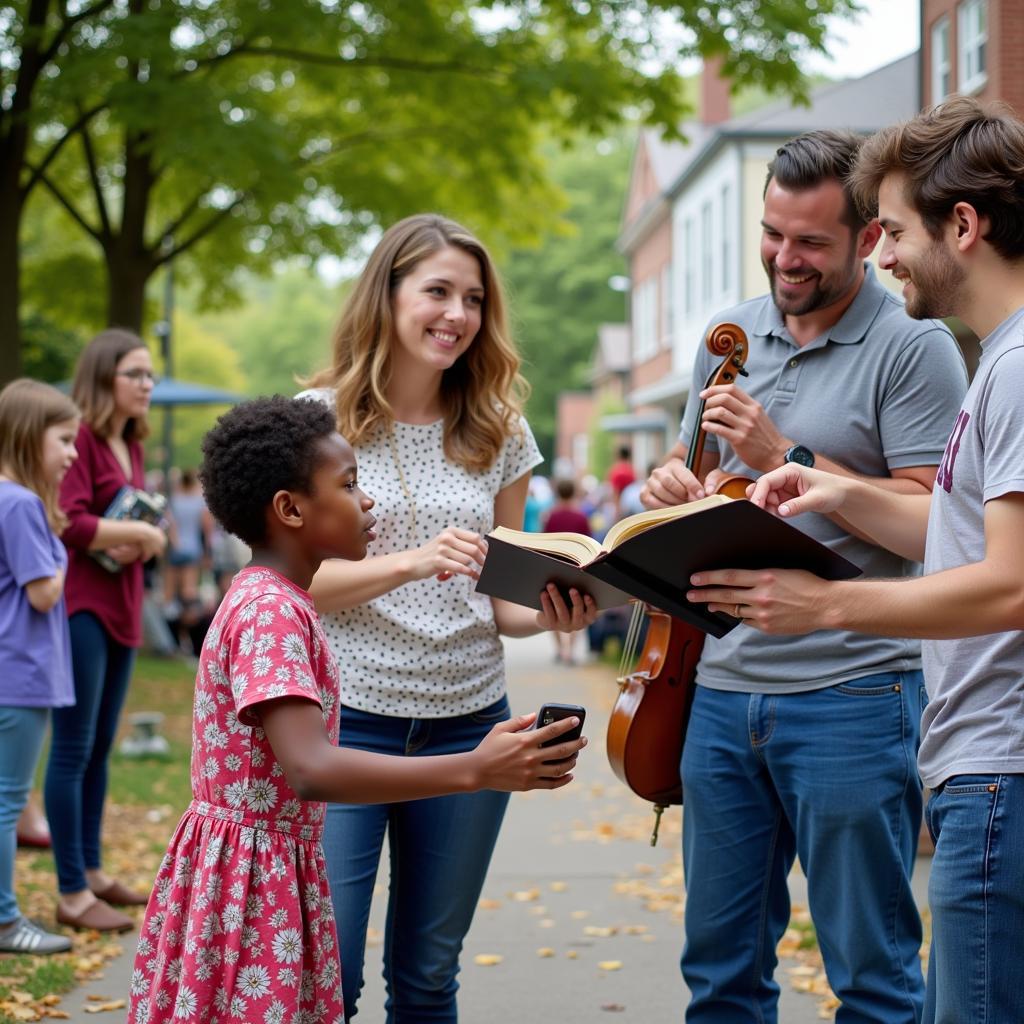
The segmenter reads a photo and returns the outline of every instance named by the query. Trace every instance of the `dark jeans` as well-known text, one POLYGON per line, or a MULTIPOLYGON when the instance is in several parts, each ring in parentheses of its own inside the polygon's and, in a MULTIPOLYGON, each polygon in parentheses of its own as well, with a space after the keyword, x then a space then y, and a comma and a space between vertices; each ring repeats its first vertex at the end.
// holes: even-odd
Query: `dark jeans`
MULTIPOLYGON (((779 986, 773 979, 777 945, 791 917, 787 877, 797 854, 806 873, 810 908, 830 985, 841 1001, 835 1024, 919 1024, 925 989, 919 957, 921 925, 909 885, 922 813, 922 790, 916 766, 920 715, 926 700, 920 671, 879 673, 809 692, 780 695, 716 691, 698 685, 683 755, 684 805, 683 845, 687 895, 682 971, 693 996, 686 1013, 687 1024, 776 1024, 779 986)), ((980 1017, 962 1017, 957 1024, 981 1024, 980 1017)))
POLYGON ((69 618, 76 705, 52 711, 52 738, 44 789, 45 806, 51 832, 59 886, 61 893, 74 893, 88 888, 85 872, 101 866, 101 822, 107 787, 107 761, 129 684, 135 651, 112 640, 92 613, 79 612, 69 618))
POLYGON ((933 930, 924 1021, 928 1024, 1003 1024, 1024 1021, 1024 971, 1020 954, 1021 937, 1024 932, 1024 776, 1019 774, 991 775, 959 775, 951 777, 932 795, 925 812, 936 846, 929 883, 929 905, 932 911, 933 930))

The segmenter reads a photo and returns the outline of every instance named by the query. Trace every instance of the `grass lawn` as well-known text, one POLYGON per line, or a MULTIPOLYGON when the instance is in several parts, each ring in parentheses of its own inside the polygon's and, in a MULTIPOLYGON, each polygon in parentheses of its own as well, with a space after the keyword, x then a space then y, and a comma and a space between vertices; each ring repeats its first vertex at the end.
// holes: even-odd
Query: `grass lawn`
MULTIPOLYGON (((137 661, 119 736, 130 733, 130 714, 141 711, 160 712, 165 716, 159 731, 169 740, 170 753, 162 758, 127 758, 115 750, 110 763, 110 780, 104 828, 104 865, 109 872, 144 890, 149 890, 174 826, 191 799, 189 773, 192 704, 195 668, 182 661, 141 656, 137 661)), ((0 955, 0 1024, 10 1024, 60 1016, 60 994, 101 973, 104 964, 122 951, 121 939, 67 931, 75 944, 71 952, 46 958, 0 955)), ((53 859, 49 852, 18 851, 14 883, 22 912, 52 929, 56 895, 53 859)), ((44 751, 38 776, 41 781, 46 757, 44 751)))

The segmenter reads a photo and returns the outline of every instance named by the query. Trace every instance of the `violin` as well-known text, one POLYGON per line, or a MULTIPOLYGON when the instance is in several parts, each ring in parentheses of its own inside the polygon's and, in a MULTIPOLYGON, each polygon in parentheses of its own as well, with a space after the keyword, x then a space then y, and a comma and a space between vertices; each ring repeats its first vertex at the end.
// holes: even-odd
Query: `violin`
MULTIPOLYGON (((667 806, 683 803, 680 768, 686 728, 694 694, 696 670, 705 636, 703 631, 647 604, 636 602, 623 648, 618 677, 619 693, 610 716, 606 740, 607 756, 614 772, 635 794, 654 803, 655 821, 650 845, 656 845, 661 815, 667 806)), ((709 351, 722 358, 704 386, 731 383, 748 372, 744 368, 749 342, 740 326, 723 322, 710 331, 705 342, 709 351)), ((687 453, 686 467, 697 475, 703 457, 705 436, 702 421, 705 400, 701 401, 687 453)), ((750 480, 739 475, 724 478, 716 490, 731 497, 745 497, 750 480)))

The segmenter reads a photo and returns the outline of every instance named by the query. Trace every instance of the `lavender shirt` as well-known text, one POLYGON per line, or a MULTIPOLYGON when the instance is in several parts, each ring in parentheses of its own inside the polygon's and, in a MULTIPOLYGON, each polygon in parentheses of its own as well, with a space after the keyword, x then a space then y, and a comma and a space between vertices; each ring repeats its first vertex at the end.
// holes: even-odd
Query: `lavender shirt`
POLYGON ((36 611, 28 601, 25 585, 35 580, 52 577, 68 565, 64 546, 50 530, 42 501, 35 493, 11 481, 0 481, 0 707, 63 707, 75 704, 71 665, 67 614, 63 596, 46 614, 36 611))

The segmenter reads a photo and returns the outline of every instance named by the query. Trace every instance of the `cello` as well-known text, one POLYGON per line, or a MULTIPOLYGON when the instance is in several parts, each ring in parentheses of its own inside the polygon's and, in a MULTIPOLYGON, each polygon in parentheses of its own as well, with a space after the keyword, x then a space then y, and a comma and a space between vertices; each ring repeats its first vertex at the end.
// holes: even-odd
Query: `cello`
MULTIPOLYGON (((696 670, 705 636, 703 631, 647 604, 636 602, 622 650, 618 679, 619 693, 610 716, 606 740, 607 756, 614 772, 635 794, 654 803, 655 821, 650 845, 656 845, 661 815, 668 805, 683 803, 680 769, 685 733, 694 694, 696 670)), ((704 386, 733 383, 740 376, 747 376, 744 364, 748 350, 747 336, 736 324, 722 323, 710 330, 705 343, 710 352, 723 358, 704 386)), ((703 456, 705 432, 701 425, 705 400, 701 400, 687 453, 686 468, 697 474, 703 456)), ((740 476, 724 477, 716 491, 732 497, 744 497, 750 480, 740 476)))

